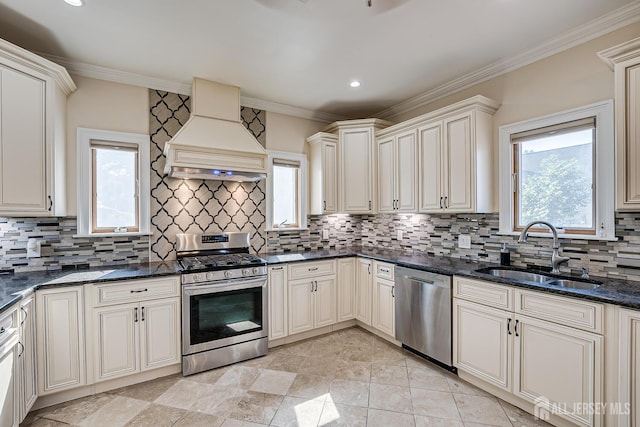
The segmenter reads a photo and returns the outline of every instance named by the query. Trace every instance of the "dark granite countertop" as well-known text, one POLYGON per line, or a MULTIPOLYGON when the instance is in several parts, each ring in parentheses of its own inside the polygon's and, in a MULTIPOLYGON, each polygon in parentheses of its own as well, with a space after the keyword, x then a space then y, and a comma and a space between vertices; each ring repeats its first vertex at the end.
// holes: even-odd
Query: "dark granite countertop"
MULTIPOLYGON (((518 287, 601 302, 633 308, 640 309, 640 282, 630 281, 600 277, 590 278, 603 284, 593 290, 564 288, 550 285, 516 281, 478 272, 476 270, 488 267, 500 267, 497 263, 477 262, 448 257, 389 250, 384 250, 361 247, 354 247, 349 249, 335 250, 323 250, 303 252, 289 252, 281 254, 262 254, 261 256, 270 264, 288 263, 300 261, 310 261, 355 256, 359 256, 396 264, 396 265, 448 275, 455 275, 490 281, 518 287)), ((548 271, 542 273, 549 275, 548 271)), ((565 275, 560 275, 564 277, 572 277, 565 275)))
POLYGON ((4 275, 0 275, 0 313, 22 298, 22 293, 33 290, 59 286, 70 286, 119 280, 128 280, 179 274, 178 264, 174 262, 158 262, 116 266, 107 266, 83 269, 48 271, 39 271, 4 275))

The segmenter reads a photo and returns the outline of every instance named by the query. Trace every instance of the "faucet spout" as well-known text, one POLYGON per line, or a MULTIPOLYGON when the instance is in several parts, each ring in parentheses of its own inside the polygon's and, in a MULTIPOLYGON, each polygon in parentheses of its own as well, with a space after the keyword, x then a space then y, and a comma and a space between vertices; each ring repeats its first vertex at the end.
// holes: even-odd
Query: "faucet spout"
POLYGON ((552 273, 559 273, 559 264, 567 261, 571 258, 568 257, 560 256, 560 248, 557 231, 555 227, 551 223, 544 221, 532 221, 524 227, 519 237, 518 242, 527 242, 528 232, 531 227, 535 225, 543 225, 550 229, 553 237, 553 244, 552 248, 553 250, 552 257, 551 261, 552 273))

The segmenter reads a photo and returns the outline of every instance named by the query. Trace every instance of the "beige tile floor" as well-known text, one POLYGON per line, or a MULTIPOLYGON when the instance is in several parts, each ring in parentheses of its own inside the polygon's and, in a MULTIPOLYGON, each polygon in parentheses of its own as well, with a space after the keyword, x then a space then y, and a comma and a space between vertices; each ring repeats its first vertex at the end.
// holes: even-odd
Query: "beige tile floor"
POLYGON ((396 347, 359 328, 351 328, 271 350, 267 356, 187 377, 174 375, 49 407, 31 413, 22 425, 35 427, 72 425, 85 426, 145 426, 234 427, 263 425, 280 426, 417 426, 476 427, 480 426, 533 427, 548 425, 459 379, 455 376, 396 347))

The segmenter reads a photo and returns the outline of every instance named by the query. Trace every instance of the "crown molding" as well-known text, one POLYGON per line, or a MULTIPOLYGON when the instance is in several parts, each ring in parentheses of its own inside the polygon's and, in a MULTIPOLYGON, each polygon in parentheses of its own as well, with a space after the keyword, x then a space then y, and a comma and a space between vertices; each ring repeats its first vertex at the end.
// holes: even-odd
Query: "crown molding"
POLYGON ((628 41, 604 50, 597 53, 598 57, 606 63, 613 72, 616 63, 622 62, 633 57, 638 56, 638 52, 640 51, 640 37, 628 41))
POLYGON ((551 39, 538 46, 519 54, 493 63, 415 96, 375 114, 376 117, 391 119, 478 84, 520 68, 614 31, 630 24, 640 21, 640 1, 635 1, 627 5, 551 39))
POLYGON ((327 123, 345 119, 346 117, 320 111, 315 111, 289 105, 242 96, 241 101, 242 106, 264 110, 270 112, 277 113, 317 121, 327 123))

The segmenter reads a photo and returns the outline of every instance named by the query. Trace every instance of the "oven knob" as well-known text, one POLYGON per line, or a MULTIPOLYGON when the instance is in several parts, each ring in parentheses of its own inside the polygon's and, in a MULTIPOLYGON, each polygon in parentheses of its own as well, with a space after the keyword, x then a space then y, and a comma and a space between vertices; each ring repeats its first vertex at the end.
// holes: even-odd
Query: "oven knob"
POLYGON ((260 269, 256 267, 254 268, 253 269, 253 274, 255 275, 259 275, 260 273, 260 269))
POLYGON ((194 282, 200 282, 204 280, 205 280, 205 278, 203 274, 194 274, 193 277, 194 282))
POLYGON ((215 274, 212 272, 210 272, 206 274, 206 277, 208 281, 211 281, 215 279, 215 274))
POLYGON ((252 273, 251 269, 243 269, 242 272, 243 276, 250 276, 252 273))
POLYGON ((233 276, 233 272, 228 270, 229 271, 225 271, 224 276, 225 274, 225 278, 232 278, 233 276))

